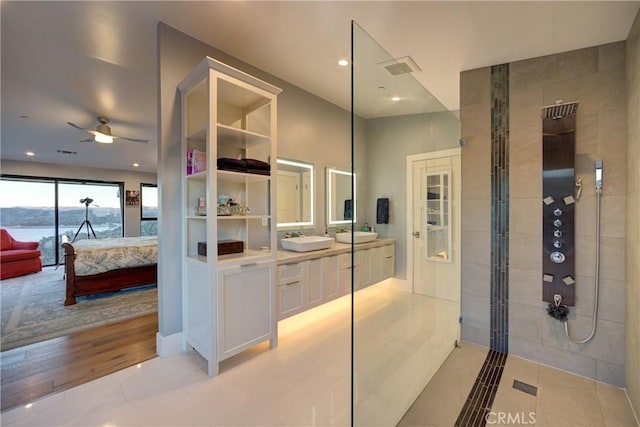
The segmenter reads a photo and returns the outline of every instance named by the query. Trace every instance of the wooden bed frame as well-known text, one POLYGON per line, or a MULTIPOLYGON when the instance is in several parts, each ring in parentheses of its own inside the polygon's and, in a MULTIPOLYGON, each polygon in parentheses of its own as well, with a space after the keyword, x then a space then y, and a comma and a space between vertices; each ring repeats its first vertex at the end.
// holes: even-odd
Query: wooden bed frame
POLYGON ((66 298, 64 304, 65 306, 76 304, 76 297, 94 294, 103 292, 116 291, 127 288, 149 284, 157 283, 157 264, 125 268, 114 270, 92 275, 82 276, 75 276, 75 270, 74 263, 76 256, 73 246, 68 241, 61 244, 65 251, 66 298))

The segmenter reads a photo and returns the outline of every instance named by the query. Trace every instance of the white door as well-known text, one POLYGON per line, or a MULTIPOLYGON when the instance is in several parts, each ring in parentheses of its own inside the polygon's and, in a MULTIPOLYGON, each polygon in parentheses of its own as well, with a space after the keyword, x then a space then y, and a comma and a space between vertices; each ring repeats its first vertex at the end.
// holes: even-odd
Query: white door
POLYGON ((411 235, 408 241, 413 287, 413 292, 419 294, 450 301, 459 302, 461 289, 461 212, 460 208, 461 192, 461 163, 460 148, 432 153, 427 153, 408 157, 408 169, 412 174, 408 176, 410 193, 408 213, 410 217, 408 222, 411 235))

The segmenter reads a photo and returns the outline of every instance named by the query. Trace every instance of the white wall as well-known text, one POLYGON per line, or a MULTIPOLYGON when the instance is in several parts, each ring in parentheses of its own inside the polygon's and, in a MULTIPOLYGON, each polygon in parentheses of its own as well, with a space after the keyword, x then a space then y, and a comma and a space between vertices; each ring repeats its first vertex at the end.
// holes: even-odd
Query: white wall
MULTIPOLYGON (((34 177, 62 178, 96 180, 101 181, 111 181, 124 182, 124 186, 125 190, 140 190, 140 183, 156 184, 156 174, 88 167, 82 167, 24 161, 2 160, 0 163, 2 173, 9 175, 18 175, 34 177)), ((130 207, 125 206, 124 211, 124 233, 125 237, 132 237, 140 235, 140 206, 130 207)))

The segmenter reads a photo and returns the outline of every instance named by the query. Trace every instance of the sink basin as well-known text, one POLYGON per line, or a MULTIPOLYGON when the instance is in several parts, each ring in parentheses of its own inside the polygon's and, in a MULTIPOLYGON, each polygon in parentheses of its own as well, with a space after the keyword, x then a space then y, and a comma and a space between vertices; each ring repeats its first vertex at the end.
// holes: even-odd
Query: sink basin
POLYGON ((330 247, 334 239, 330 237, 316 236, 303 236, 301 237, 285 238, 281 240, 282 247, 287 250, 298 252, 305 252, 326 249, 330 247))
POLYGON ((357 244, 369 242, 377 239, 377 232, 371 232, 358 231, 351 233, 353 232, 336 233, 336 241, 344 243, 352 243, 352 233, 353 235, 353 243, 357 244))

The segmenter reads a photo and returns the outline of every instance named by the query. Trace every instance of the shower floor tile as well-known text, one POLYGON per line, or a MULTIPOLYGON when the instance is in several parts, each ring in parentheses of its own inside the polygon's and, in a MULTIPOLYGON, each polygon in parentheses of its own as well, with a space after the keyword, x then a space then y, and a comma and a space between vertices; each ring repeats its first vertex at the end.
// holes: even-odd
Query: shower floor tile
MULTIPOLYGON (((509 355, 506 362, 495 398, 485 425, 538 426, 560 427, 565 426, 589 426, 624 427, 638 426, 624 390, 617 388, 517 357, 509 355), (537 394, 533 395, 514 388, 514 380, 535 387, 537 394)), ((403 427, 414 426, 453 426, 464 404, 487 353, 488 349, 463 341, 451 354, 405 415, 398 425, 403 427)))

